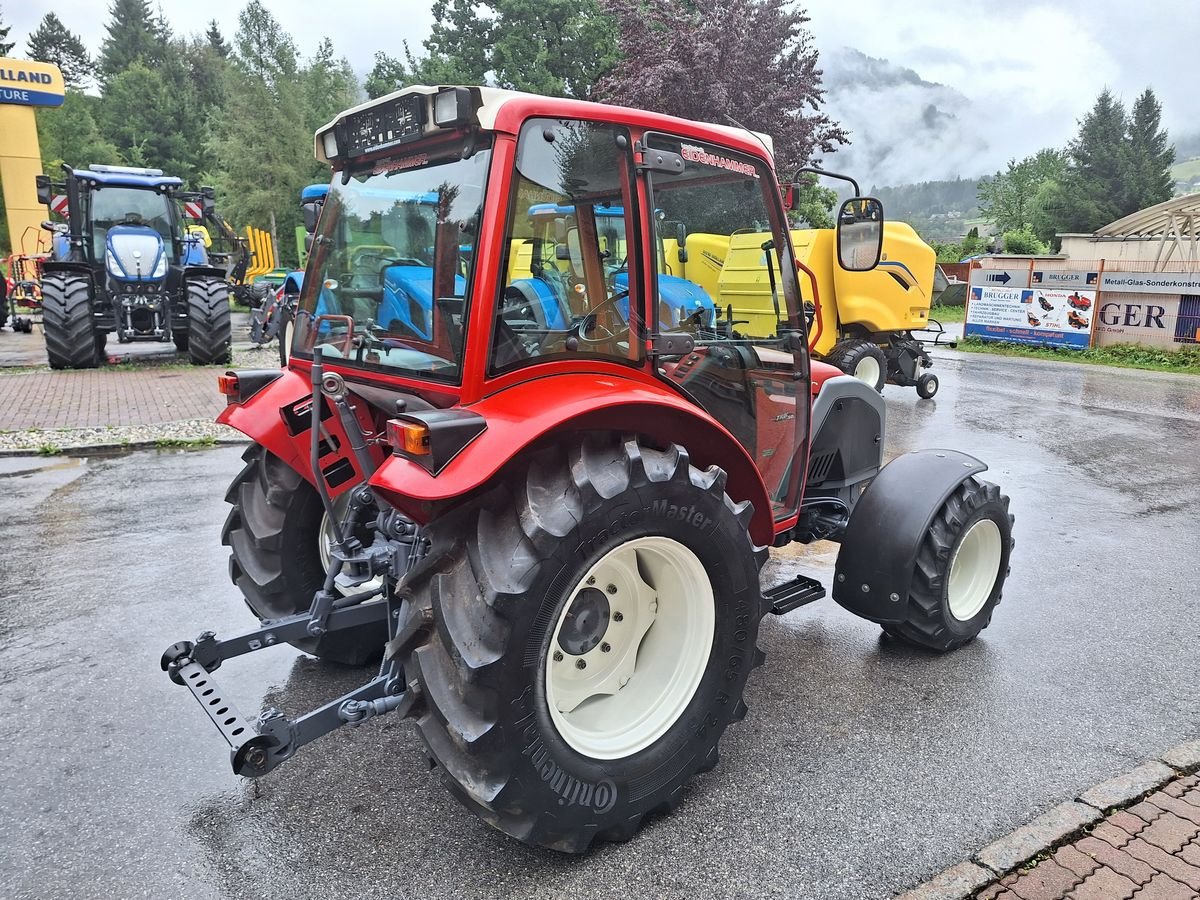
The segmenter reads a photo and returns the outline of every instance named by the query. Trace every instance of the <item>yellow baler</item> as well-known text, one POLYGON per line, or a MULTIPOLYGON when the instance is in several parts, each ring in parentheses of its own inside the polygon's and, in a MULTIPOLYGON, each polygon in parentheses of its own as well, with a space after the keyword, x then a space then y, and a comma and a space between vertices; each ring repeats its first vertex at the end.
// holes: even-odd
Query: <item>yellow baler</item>
MULTIPOLYGON (((811 354, 882 389, 884 382, 917 386, 923 396, 932 396, 938 382, 931 375, 920 384, 919 370, 931 364, 921 342, 911 334, 928 327, 937 255, 906 222, 884 222, 883 247, 879 265, 869 271, 847 271, 837 264, 837 232, 833 229, 792 230, 791 234, 797 260, 815 276, 802 278, 806 300, 817 300, 809 333, 811 354)), ((672 273, 701 285, 723 311, 732 305, 734 319, 745 325, 744 332, 751 335, 770 335, 777 331, 777 319, 763 257, 766 233, 746 233, 727 236, 699 233, 686 236, 687 262, 679 262, 676 241, 665 241, 665 256, 672 273)))

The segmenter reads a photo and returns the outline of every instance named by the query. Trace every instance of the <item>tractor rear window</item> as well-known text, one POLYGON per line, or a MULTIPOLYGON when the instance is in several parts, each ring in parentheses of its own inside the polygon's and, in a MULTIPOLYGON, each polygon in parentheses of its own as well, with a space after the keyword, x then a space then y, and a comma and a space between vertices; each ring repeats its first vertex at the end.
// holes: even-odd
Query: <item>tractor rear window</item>
POLYGON ((315 346, 321 346, 323 355, 339 364, 456 382, 461 372, 465 308, 472 274, 490 150, 480 150, 464 160, 459 153, 440 159, 408 147, 406 157, 380 160, 371 170, 353 175, 344 183, 336 176, 322 211, 297 315, 294 353, 308 357, 315 346))

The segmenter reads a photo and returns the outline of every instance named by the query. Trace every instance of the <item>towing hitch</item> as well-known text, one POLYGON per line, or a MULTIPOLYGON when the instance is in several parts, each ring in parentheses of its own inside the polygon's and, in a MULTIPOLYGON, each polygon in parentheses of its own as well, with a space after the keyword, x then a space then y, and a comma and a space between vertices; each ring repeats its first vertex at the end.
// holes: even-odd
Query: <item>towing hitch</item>
MULTIPOLYGON (((247 777, 260 777, 291 757, 301 747, 345 725, 356 726, 376 716, 397 711, 406 716, 416 699, 417 688, 406 684, 399 664, 386 653, 378 675, 357 689, 292 720, 275 708, 265 709, 253 723, 242 716, 220 688, 212 674, 226 660, 309 636, 313 617, 307 612, 264 623, 260 628, 221 641, 211 632, 204 632, 194 641, 175 642, 162 654, 161 667, 175 683, 187 687, 229 745, 233 773, 247 777)), ((405 625, 403 603, 388 593, 387 599, 330 610, 324 624, 325 631, 337 631, 388 619, 389 647, 423 626, 419 618, 405 625)))

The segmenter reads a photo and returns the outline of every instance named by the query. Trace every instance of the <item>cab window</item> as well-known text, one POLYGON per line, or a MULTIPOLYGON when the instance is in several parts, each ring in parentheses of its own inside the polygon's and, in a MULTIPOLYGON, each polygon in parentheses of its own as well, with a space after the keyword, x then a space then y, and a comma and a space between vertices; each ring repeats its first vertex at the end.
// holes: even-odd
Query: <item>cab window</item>
POLYGON ((612 125, 569 120, 534 119, 525 123, 519 136, 514 183, 509 204, 500 293, 496 305, 488 370, 494 374, 545 360, 588 357, 639 363, 642 351, 639 298, 630 296, 631 285, 637 287, 636 261, 628 236, 637 234, 633 204, 630 144, 627 130, 612 125))

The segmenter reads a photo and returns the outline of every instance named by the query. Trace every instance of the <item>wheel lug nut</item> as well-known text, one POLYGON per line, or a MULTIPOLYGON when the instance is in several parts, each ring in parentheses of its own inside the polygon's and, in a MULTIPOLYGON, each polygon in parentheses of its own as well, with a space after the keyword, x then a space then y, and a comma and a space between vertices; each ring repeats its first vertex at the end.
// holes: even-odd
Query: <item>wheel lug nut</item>
POLYGON ((623 614, 619 611, 615 611, 612 615, 613 621, 619 622, 623 620, 623 614))
POLYGON ((609 594, 612 595, 617 593, 617 586, 614 584, 608 584, 606 589, 609 594))
POLYGON ((586 668, 587 664, 584 659, 580 658, 575 663, 577 669, 581 670, 586 668))
POLYGON ((593 576, 589 576, 586 581, 587 585, 594 585, 597 579, 593 576))
POLYGON ((555 662, 559 662, 563 660, 563 655, 561 651, 556 650, 553 655, 553 659, 555 662))
POLYGON ((610 644, 606 642, 601 644, 601 648, 602 652, 606 653, 610 652, 612 648, 610 644))

